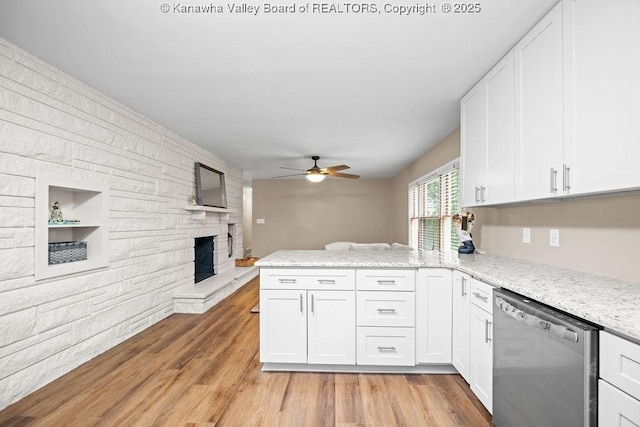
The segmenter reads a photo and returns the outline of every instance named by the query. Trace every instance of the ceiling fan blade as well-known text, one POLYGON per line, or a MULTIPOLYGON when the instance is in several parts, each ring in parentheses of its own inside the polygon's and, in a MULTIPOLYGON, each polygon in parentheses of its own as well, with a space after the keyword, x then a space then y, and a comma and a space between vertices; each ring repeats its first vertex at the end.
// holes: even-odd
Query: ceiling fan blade
POLYGON ((361 177, 359 175, 351 174, 336 172, 328 171, 328 175, 330 176, 342 178, 345 178, 356 179, 361 177))
POLYGON ((292 174, 277 176, 271 177, 271 179, 283 178, 287 177, 298 176, 304 176, 308 174, 304 173, 301 173, 303 174, 292 174))
POLYGON ((350 168, 350 166, 344 165, 335 165, 337 166, 333 166, 322 168, 321 168, 322 170, 331 171, 338 171, 348 169, 350 168))
POLYGON ((294 168, 284 167, 280 167, 280 169, 293 170, 304 172, 305 170, 294 168))

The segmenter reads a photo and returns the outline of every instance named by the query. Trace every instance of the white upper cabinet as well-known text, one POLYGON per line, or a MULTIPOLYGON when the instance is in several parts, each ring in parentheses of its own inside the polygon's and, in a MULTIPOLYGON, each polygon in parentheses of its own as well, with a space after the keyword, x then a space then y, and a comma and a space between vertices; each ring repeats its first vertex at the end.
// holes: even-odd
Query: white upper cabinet
POLYGON ((564 0, 553 8, 461 101, 461 146, 462 182, 461 203, 463 207, 544 199, 562 196, 640 189, 640 103, 640 0, 564 0))
POLYGON ((534 27, 514 48, 516 93, 515 98, 515 200, 525 200, 547 198, 562 193, 562 140, 563 136, 562 113, 562 9, 560 3, 534 27))
POLYGON ((572 0, 563 2, 564 28, 564 110, 565 114, 564 139, 564 163, 568 169, 565 176, 567 190, 570 194, 589 193, 640 187, 640 132, 640 2, 636 0, 572 0))
POLYGON ((513 53, 509 52, 461 101, 462 126, 461 130, 462 174, 462 207, 513 201, 513 167, 514 121, 514 80, 513 53))
POLYGON ((479 205, 481 200, 480 193, 484 184, 486 172, 486 117, 487 105, 486 86, 483 79, 461 99, 461 169, 462 175, 460 197, 460 204, 464 207, 479 205))
POLYGON ((514 197, 514 96, 515 89, 514 74, 514 57, 513 52, 509 52, 486 76, 487 112, 486 163, 486 188, 482 194, 483 198, 482 202, 494 204, 513 201, 514 197))

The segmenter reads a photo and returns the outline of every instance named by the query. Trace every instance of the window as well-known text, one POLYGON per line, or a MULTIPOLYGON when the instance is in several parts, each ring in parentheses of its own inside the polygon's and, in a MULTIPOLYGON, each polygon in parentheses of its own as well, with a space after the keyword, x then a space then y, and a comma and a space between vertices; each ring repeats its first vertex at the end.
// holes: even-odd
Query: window
POLYGON ((409 244, 413 247, 420 250, 437 250, 458 249, 459 241, 451 219, 454 213, 459 213, 459 196, 458 187, 459 179, 458 161, 447 165, 409 185, 409 244))

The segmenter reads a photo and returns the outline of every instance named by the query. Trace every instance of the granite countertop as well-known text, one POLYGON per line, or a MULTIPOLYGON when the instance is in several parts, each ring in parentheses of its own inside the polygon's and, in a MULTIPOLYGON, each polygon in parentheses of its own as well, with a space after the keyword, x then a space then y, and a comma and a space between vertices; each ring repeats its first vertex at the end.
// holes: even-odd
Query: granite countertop
POLYGON ((352 268, 393 268, 440 267, 456 269, 491 285, 504 288, 528 297, 599 325, 612 332, 623 335, 640 343, 640 284, 627 282, 556 267, 487 254, 460 255, 455 252, 419 252, 396 250, 376 251, 372 250, 354 251, 296 250, 275 251, 255 264, 262 267, 309 267, 352 268))

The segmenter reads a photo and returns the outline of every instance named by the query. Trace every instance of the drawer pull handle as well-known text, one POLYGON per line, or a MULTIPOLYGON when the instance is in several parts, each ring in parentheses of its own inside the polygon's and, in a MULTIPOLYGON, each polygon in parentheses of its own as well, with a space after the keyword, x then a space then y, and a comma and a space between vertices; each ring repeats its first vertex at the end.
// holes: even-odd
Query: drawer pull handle
POLYGON ((392 285, 396 284, 396 281, 394 280, 377 280, 377 284, 382 285, 392 285))
POLYGON ((394 346, 379 346, 377 347, 380 352, 384 352, 385 351, 390 352, 394 352, 396 351, 396 347, 394 346))
POLYGON ((485 296, 477 292, 474 292, 473 295, 477 298, 483 301, 484 302, 488 302, 488 296, 485 296))
POLYGON ((461 279, 461 297, 463 297, 463 298, 467 295, 466 288, 466 279, 467 278, 463 277, 461 279))
POLYGON ((279 280, 279 283, 284 284, 294 284, 296 283, 296 279, 287 279, 281 278, 277 280, 279 280))
POLYGON ((336 284, 336 280, 334 279, 318 279, 318 283, 321 284, 336 284))
POLYGON ((396 313, 396 309, 392 308, 379 308, 376 310, 380 313, 396 313))

